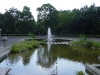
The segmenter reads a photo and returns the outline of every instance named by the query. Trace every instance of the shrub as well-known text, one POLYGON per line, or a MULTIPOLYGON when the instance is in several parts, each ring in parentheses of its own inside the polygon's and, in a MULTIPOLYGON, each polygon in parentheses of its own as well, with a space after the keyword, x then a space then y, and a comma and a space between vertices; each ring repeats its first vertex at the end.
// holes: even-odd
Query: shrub
POLYGON ((76 75, 86 75, 82 72, 84 71, 77 71, 76 75))
POLYGON ((11 52, 14 53, 19 52, 21 49, 22 51, 27 49, 29 50, 33 50, 31 49, 38 47, 38 43, 35 42, 37 41, 21 41, 21 42, 14 44, 11 46, 11 52))
POLYGON ((84 41, 88 39, 87 38, 85 35, 80 34, 78 37, 80 41, 84 41))
POLYGON ((84 46, 88 48, 91 48, 92 47, 94 42, 90 40, 86 40, 88 41, 85 41, 84 46))
POLYGON ((94 47, 100 48, 100 41, 96 42, 94 42, 93 44, 93 48, 94 47))
POLYGON ((30 37, 34 40, 35 39, 35 35, 30 32, 28 35, 30 37))

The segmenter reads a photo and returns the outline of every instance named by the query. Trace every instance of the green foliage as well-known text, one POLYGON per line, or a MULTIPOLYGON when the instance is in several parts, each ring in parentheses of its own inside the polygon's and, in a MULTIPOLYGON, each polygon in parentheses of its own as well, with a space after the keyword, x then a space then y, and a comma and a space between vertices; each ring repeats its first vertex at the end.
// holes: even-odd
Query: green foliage
POLYGON ((100 41, 98 42, 96 42, 92 40, 88 40, 86 36, 84 35, 79 35, 79 39, 76 41, 72 41, 71 44, 76 45, 84 46, 85 47, 89 48, 93 47, 100 48, 100 41))
POLYGON ((83 46, 89 48, 93 46, 93 41, 87 40, 87 37, 84 35, 80 34, 79 37, 79 41, 78 41, 82 47, 83 46))
POLYGON ((19 52, 25 50, 32 50, 33 48, 37 48, 39 44, 39 42, 34 40, 30 41, 22 41, 18 43, 12 45, 11 48, 11 52, 14 53, 19 52))
POLYGON ((34 29, 36 25, 34 18, 31 12, 30 13, 30 8, 26 6, 24 6, 22 12, 13 7, 8 10, 5 10, 7 11, 3 14, 3 18, 2 19, 4 24, 2 24, 3 26, 2 27, 0 26, 2 28, 3 32, 1 33, 5 34, 3 33, 10 34, 29 34, 27 33, 32 32, 33 34, 34 30, 34 29))
POLYGON ((52 30, 51 30, 54 35, 56 34, 57 35, 75 34, 79 34, 94 35, 100 35, 100 19, 99 21, 100 14, 99 16, 100 11, 100 7, 96 7, 95 4, 92 4, 90 7, 86 6, 85 6, 80 9, 73 9, 72 11, 68 10, 62 10, 58 11, 55 7, 48 3, 47 4, 43 4, 42 6, 37 8, 38 15, 37 16, 37 23, 36 23, 32 14, 30 11, 30 8, 26 6, 24 6, 22 11, 20 11, 16 8, 13 7, 8 10, 5 10, 7 11, 3 14, 0 14, 0 28, 1 28, 3 32, 1 33, 6 34, 28 34, 30 32, 36 34, 40 35, 39 34, 39 32, 42 36, 43 35, 47 34, 47 30, 49 26, 52 30))
POLYGON ((57 26, 57 34, 59 35, 60 33, 60 35, 64 34, 68 34, 68 32, 70 29, 69 24, 75 15, 75 13, 69 10, 65 10, 63 11, 63 10, 58 12, 60 13, 58 14, 59 18, 59 22, 57 26))
POLYGON ((11 52, 14 53, 19 52, 17 51, 25 50, 29 48, 29 49, 33 47, 32 46, 29 42, 26 41, 22 41, 16 44, 13 44, 11 47, 11 52))
POLYGON ((100 41, 95 42, 93 43, 93 47, 98 48, 100 48, 100 41))
POLYGON ((38 19, 37 23, 39 28, 40 28, 38 32, 42 33, 43 35, 43 33, 46 34, 47 34, 47 30, 49 26, 51 28, 53 33, 57 31, 55 30, 57 25, 58 25, 58 18, 59 20, 58 16, 58 12, 55 7, 48 3, 47 4, 43 4, 42 6, 37 8, 38 13, 37 17, 38 16, 37 20, 38 19))
POLYGON ((73 41, 70 43, 74 44, 84 46, 87 39, 88 38, 84 35, 80 34, 77 41, 73 41))
POLYGON ((70 42, 71 44, 76 45, 85 46, 83 47, 89 48, 93 47, 96 48, 100 48, 100 41, 97 42, 96 40, 96 42, 92 40, 86 40, 82 41, 79 40, 70 42))
POLYGON ((35 35, 30 32, 28 35, 30 37, 34 40, 35 39, 35 35))
POLYGON ((12 53, 17 52, 16 48, 16 44, 12 44, 12 46, 10 48, 12 53))
POLYGON ((83 41, 87 40, 87 39, 86 35, 80 34, 78 37, 80 41, 83 41))
POLYGON ((43 39, 40 43, 40 45, 46 45, 45 41, 43 39))
POLYGON ((36 48, 39 46, 40 42, 35 40, 31 40, 33 41, 30 41, 33 47, 36 48))
POLYGON ((42 41, 32 40, 28 40, 24 41, 21 41, 15 44, 12 44, 10 50, 11 48, 11 52, 14 53, 26 50, 31 50, 35 48, 38 48, 40 46, 38 45, 42 45, 46 44, 42 41))
POLYGON ((86 40, 84 44, 85 47, 90 48, 92 47, 94 42, 91 40, 86 40))
POLYGON ((83 71, 77 71, 76 75, 85 75, 83 71))

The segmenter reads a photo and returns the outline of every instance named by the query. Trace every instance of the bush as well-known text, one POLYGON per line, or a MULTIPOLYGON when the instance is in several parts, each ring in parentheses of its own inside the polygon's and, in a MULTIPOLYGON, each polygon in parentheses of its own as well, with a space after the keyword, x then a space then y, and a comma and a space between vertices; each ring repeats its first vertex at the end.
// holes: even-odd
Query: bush
POLYGON ((35 35, 30 32, 28 35, 30 37, 34 40, 35 39, 35 35))
POLYGON ((100 41, 96 42, 94 42, 93 45, 93 47, 100 48, 100 41))
POLYGON ((37 48, 39 44, 39 42, 34 40, 35 41, 31 40, 33 41, 22 41, 18 43, 12 45, 11 48, 11 52, 14 53, 26 50, 29 49, 27 50, 32 50, 33 48, 37 48))
POLYGON ((86 42, 85 40, 84 46, 88 48, 91 48, 92 47, 94 42, 89 40, 87 40, 86 42))
POLYGON ((77 71, 76 75, 86 75, 82 72, 84 71, 77 71))
POLYGON ((25 41, 21 41, 21 42, 14 44, 11 46, 11 52, 14 53, 15 53, 21 50, 24 50, 32 48, 31 44, 29 42, 25 41))
POLYGON ((87 38, 85 35, 80 34, 78 37, 80 41, 84 41, 88 39, 87 38))

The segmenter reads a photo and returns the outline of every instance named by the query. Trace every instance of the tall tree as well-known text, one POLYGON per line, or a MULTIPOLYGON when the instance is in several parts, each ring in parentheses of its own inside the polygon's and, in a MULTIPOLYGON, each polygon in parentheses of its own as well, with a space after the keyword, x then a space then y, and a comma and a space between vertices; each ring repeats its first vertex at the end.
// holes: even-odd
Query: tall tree
POLYGON ((70 30, 69 26, 70 28, 70 23, 73 18, 74 18, 75 14, 75 13, 69 10, 65 11, 67 10, 62 10, 60 11, 59 12, 59 23, 57 29, 58 35, 61 34, 68 34, 68 31, 70 30))
POLYGON ((6 11, 4 14, 4 26, 5 24, 4 28, 3 33, 9 34, 13 34, 14 32, 14 28, 15 30, 14 26, 15 20, 13 16, 11 15, 9 11, 6 11))
POLYGON ((34 20, 32 13, 30 12, 30 8, 26 6, 24 6, 23 9, 21 16, 21 19, 24 21, 34 20))
MULTIPOLYGON (((42 6, 37 8, 37 11, 38 11, 38 17, 37 18, 38 18, 38 22, 40 24, 42 22, 43 22, 42 25, 45 25, 43 27, 45 27, 44 29, 46 30, 44 30, 46 32, 47 31, 48 27, 51 27, 53 33, 56 28, 57 23, 58 24, 58 12, 55 7, 48 3, 48 4, 43 4, 42 6)), ((42 27, 42 26, 41 26, 42 27)))
POLYGON ((1 30, 5 28, 4 27, 3 15, 4 14, 0 13, 0 28, 1 30))
POLYGON ((30 13, 30 8, 26 6, 24 6, 22 12, 17 11, 19 12, 17 12, 18 16, 17 14, 18 21, 19 22, 15 23, 16 29, 15 30, 16 32, 14 33, 19 33, 23 34, 21 33, 28 34, 30 32, 34 33, 34 29, 36 25, 34 18, 31 12, 30 13))

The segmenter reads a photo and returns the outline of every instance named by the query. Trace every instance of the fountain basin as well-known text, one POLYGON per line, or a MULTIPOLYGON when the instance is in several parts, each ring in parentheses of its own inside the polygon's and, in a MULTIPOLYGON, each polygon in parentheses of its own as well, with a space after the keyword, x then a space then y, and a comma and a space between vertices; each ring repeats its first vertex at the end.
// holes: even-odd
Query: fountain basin
POLYGON ((94 75, 100 75, 100 64, 96 64, 90 65, 86 64, 86 69, 94 75))

